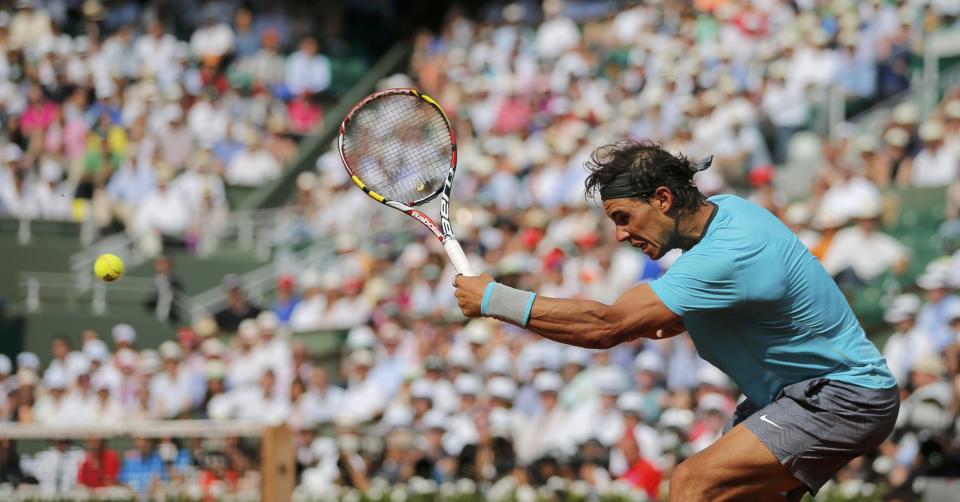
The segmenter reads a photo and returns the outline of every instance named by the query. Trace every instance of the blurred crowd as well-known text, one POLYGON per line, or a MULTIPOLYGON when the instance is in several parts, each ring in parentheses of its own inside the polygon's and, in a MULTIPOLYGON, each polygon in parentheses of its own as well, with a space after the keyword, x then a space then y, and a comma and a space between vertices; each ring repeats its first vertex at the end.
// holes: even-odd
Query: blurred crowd
POLYGON ((324 116, 320 98, 331 84, 331 65, 313 36, 293 40, 292 19, 267 12, 259 15, 239 2, 183 2, 178 16, 182 37, 176 38, 156 7, 132 1, 111 2, 109 10, 96 0, 84 2, 82 12, 67 16, 63 1, 18 0, 15 10, 0 12, 0 162, 0 217, 81 221, 92 219, 106 231, 124 230, 138 239, 147 254, 157 253, 163 240, 191 246, 206 233, 217 232, 229 210, 224 186, 257 187, 279 176, 283 164, 295 154, 298 141, 324 116))
MULTIPOLYGON (((384 86, 412 85, 430 92, 445 108, 458 132, 461 169, 454 184, 453 223, 473 264, 508 284, 545 295, 612 301, 631 285, 660 276, 677 254, 655 262, 615 242, 608 223, 583 193, 584 161, 595 146, 624 137, 653 139, 694 158, 714 154, 714 167, 697 177, 704 193, 734 192, 749 197, 784 219, 845 289, 872 284, 885 274, 902 274, 911 262, 911 249, 883 231, 887 209, 882 190, 895 186, 940 187, 949 197, 945 219, 960 219, 960 89, 952 88, 928 115, 908 100, 895 106, 878 132, 866 133, 842 123, 829 138, 813 133, 812 115, 830 89, 840 88, 849 102, 873 103, 905 90, 924 34, 957 27, 957 11, 947 2, 694 2, 628 2, 611 12, 595 3, 547 0, 541 10, 525 2, 485 11, 478 21, 453 12, 440 33, 418 35, 409 75, 392 76, 384 86), (802 200, 792 201, 775 182, 798 162, 815 175, 802 200)), ((279 276, 272 301, 261 305, 246 296, 236 275, 223 279, 228 307, 177 331, 176 337, 157 348, 137 346, 135 328, 118 324, 108 336, 87 330, 79 347, 58 339, 49 364, 28 353, 0 364, 0 420, 54 424, 194 417, 288 423, 297 431, 298 490, 320 494, 341 486, 361 490, 405 483, 464 483, 485 489, 576 485, 590 492, 624 486, 655 499, 677 463, 717 440, 740 395, 724 374, 700 360, 687 336, 657 342, 637 341, 603 352, 564 347, 508 325, 459 317, 451 283, 454 273, 436 239, 404 216, 371 203, 348 181, 335 148, 318 160, 316 172, 303 173, 273 237, 280 252, 320 240, 332 241, 337 255, 323 268, 279 276), (335 368, 316 363, 295 332, 346 330, 342 356, 335 368)), ((895 297, 883 316, 893 334, 882 348, 901 385, 904 401, 896 432, 877 452, 848 464, 834 482, 847 496, 886 490, 891 500, 911 500, 918 476, 960 476, 960 446, 956 442, 960 361, 960 258, 949 255, 929 264, 907 293, 895 297)), ((199 94, 195 106, 216 106, 227 94, 199 94)))

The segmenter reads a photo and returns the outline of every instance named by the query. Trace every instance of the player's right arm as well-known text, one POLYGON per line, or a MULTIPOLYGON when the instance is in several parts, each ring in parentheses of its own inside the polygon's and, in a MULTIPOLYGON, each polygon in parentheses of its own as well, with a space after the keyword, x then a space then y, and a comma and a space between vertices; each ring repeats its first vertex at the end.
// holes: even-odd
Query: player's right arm
MULTIPOLYGON (((657 339, 672 336, 683 331, 681 317, 670 310, 658 297, 649 284, 642 284, 627 291, 612 305, 585 299, 564 299, 536 296, 525 328, 544 337, 561 343, 590 348, 608 348, 623 342, 642 337, 657 339)), ((458 276, 455 281, 455 295, 462 312, 469 317, 481 317, 481 302, 486 286, 494 280, 489 274, 474 277, 458 276)))
POLYGON ((640 337, 656 339, 669 337, 684 332, 682 319, 664 305, 648 284, 642 284, 627 291, 612 305, 589 300, 561 299, 538 296, 533 306, 529 323, 526 328, 546 338, 562 343, 596 349, 605 349, 640 337))

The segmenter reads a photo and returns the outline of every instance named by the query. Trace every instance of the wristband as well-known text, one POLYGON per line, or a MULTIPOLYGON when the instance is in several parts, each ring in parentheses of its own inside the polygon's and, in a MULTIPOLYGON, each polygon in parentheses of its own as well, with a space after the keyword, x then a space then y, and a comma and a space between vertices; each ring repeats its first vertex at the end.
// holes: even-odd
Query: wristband
POLYGON ((534 292, 520 290, 494 282, 489 282, 485 290, 481 304, 481 315, 491 317, 517 325, 525 328, 529 320, 536 295, 534 292))

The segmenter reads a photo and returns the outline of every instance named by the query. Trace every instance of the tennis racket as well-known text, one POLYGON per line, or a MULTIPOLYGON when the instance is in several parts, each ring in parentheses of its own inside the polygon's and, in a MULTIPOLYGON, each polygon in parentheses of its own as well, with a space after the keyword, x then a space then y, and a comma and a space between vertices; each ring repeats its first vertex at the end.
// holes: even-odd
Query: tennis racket
POLYGON ((440 105, 430 97, 415 90, 402 88, 378 91, 361 100, 349 112, 341 124, 338 141, 339 152, 343 163, 354 184, 376 201, 403 212, 426 226, 440 241, 458 273, 469 276, 476 274, 454 235, 450 221, 450 195, 457 164, 457 150, 455 133, 440 105), (423 205, 440 195, 440 225, 416 207, 423 205))

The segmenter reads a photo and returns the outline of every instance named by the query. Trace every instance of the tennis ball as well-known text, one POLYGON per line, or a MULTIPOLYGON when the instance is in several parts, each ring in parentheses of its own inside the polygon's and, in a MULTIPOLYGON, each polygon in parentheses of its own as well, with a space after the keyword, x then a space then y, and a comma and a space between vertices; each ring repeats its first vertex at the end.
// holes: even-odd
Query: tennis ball
POLYGON ((124 263, 120 258, 112 254, 103 254, 98 257, 94 264, 94 271, 96 276, 101 280, 105 282, 112 282, 117 280, 124 274, 124 263))

